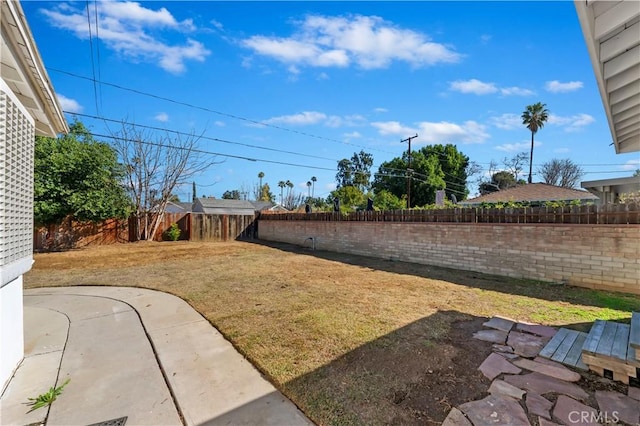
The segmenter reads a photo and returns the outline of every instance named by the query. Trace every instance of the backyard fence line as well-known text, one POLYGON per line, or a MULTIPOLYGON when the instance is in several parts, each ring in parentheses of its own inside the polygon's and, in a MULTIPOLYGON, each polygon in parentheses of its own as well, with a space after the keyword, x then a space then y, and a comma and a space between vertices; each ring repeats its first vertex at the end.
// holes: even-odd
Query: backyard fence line
POLYGON ((350 221, 373 222, 436 222, 459 223, 503 223, 532 224, 539 223, 554 224, 640 224, 640 204, 583 205, 555 207, 523 207, 513 208, 509 207, 499 208, 475 207, 432 209, 418 210, 359 211, 347 213, 331 212, 301 213, 295 212, 284 213, 278 212, 262 212, 259 220, 282 220, 293 221, 297 220, 320 221, 350 221))

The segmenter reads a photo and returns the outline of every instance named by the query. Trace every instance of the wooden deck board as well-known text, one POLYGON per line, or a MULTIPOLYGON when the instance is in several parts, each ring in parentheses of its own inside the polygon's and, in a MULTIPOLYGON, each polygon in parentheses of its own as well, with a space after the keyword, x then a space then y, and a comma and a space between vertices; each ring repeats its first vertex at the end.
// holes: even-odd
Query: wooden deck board
POLYGON ((612 345, 611 353, 611 357, 623 360, 627 360, 627 356, 629 337, 629 325, 618 323, 616 331, 615 338, 612 345))
POLYGON ((617 323, 610 321, 606 321, 602 335, 599 340, 595 353, 596 355, 611 356, 612 349, 616 334, 617 328, 617 323))
POLYGON ((587 337, 587 333, 579 332, 574 342, 562 363, 567 365, 585 370, 589 369, 582 361, 582 348, 587 337))
POLYGON ((551 358, 570 330, 565 328, 561 328, 545 346, 540 352, 539 356, 546 358, 551 358))
POLYGON ((630 330, 629 345, 635 349, 640 349, 640 312, 633 312, 632 315, 630 330))
POLYGON ((551 359, 558 362, 562 363, 566 357, 568 353, 575 341, 578 335, 578 332, 574 330, 569 330, 566 336, 556 350, 551 359))
POLYGON ((583 347, 583 351, 589 353, 595 353, 601 336, 604 330, 605 321, 601 320, 596 320, 593 325, 589 333, 586 341, 583 347))

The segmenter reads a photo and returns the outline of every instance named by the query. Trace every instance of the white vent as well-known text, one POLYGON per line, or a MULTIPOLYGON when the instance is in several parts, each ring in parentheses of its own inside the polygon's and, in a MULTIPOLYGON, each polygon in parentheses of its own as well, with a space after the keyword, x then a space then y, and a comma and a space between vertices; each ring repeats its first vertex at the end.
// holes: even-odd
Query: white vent
MULTIPOLYGON (((0 90, 0 287, 16 278, 30 268, 32 256, 33 230, 33 172, 35 129, 32 119, 9 90, 0 90)), ((0 89, 7 88, 3 83, 0 89)))

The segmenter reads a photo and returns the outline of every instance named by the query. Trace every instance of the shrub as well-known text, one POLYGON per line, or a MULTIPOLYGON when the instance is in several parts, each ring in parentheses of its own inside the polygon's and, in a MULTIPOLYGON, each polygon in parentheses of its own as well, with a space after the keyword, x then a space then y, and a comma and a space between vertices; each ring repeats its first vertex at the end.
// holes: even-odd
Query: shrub
POLYGON ((173 241, 177 241, 179 239, 181 232, 177 224, 178 223, 173 223, 168 230, 165 231, 165 240, 173 241))

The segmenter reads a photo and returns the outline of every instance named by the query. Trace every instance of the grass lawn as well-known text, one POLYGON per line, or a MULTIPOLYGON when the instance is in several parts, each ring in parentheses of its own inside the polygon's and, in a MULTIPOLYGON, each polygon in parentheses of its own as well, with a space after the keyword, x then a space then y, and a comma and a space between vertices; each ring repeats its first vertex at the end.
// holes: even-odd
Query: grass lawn
POLYGON ((268 245, 240 242, 220 243, 168 242, 122 244, 88 248, 58 253, 36 254, 34 268, 25 277, 25 287, 84 285, 138 286, 168 292, 186 300, 218 329, 313 420, 320 424, 440 424, 451 406, 482 397, 490 383, 476 369, 490 351, 490 344, 470 338, 488 316, 501 315, 523 321, 585 329, 595 318, 629 320, 631 310, 640 310, 640 297, 610 293, 343 254, 312 252, 286 245, 268 245))

